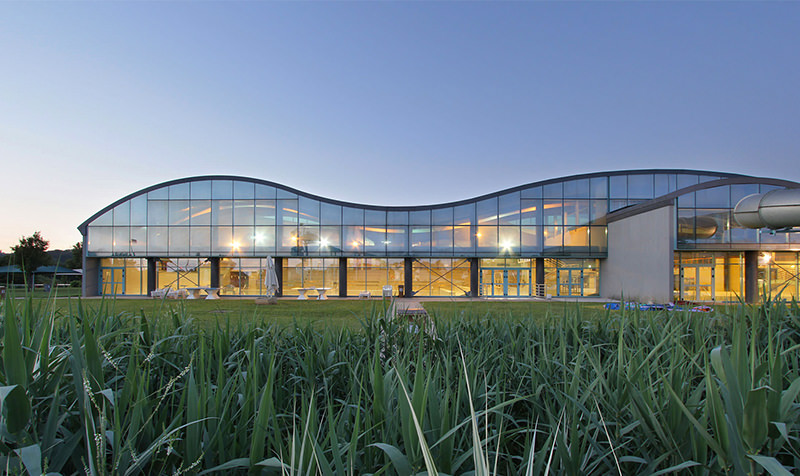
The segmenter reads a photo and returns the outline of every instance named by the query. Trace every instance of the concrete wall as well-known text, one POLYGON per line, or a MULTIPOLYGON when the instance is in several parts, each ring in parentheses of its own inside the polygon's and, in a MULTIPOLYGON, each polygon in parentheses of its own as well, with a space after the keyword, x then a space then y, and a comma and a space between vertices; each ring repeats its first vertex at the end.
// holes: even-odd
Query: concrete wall
POLYGON ((83 260, 82 295, 86 297, 95 296, 99 295, 99 284, 98 280, 99 276, 99 272, 100 258, 90 258, 84 257, 83 260))
POLYGON ((674 232, 675 226, 674 207, 671 205, 612 222, 608 224, 608 259, 601 260, 600 271, 601 296, 608 298, 632 300, 643 302, 667 303, 673 300, 673 278, 674 232))

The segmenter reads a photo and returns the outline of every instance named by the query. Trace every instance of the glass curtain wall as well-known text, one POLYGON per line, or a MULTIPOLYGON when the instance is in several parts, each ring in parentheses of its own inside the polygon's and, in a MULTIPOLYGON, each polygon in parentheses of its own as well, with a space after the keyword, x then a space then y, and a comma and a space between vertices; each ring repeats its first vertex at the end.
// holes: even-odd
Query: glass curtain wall
POLYGON ((481 296, 490 297, 528 297, 536 294, 536 259, 501 258, 497 259, 480 259, 479 291, 481 296))
POLYGON ((759 270, 758 277, 759 293, 763 299, 765 291, 770 299, 779 299, 788 300, 800 298, 800 275, 798 271, 800 253, 794 252, 762 252, 759 257, 759 270))
POLYGON ((739 252, 685 252, 675 252, 674 259, 674 287, 673 294, 676 302, 737 302, 744 297, 744 254, 739 252))
POLYGON ((549 258, 544 260, 545 266, 545 293, 552 296, 578 297, 583 296, 598 296, 600 291, 599 260, 595 259, 561 259, 549 258))
POLYGON ((283 280, 282 295, 287 296, 295 296, 299 294, 298 288, 327 288, 330 295, 336 295, 339 291, 339 258, 290 258, 283 261, 283 280))
POLYGON ((265 295, 264 284, 266 274, 266 260, 255 258, 224 258, 220 260, 220 294, 225 295, 265 295))
POLYGON ((800 234, 786 233, 771 234, 768 230, 757 230, 740 227, 733 218, 733 207, 745 196, 757 193, 765 193, 780 187, 761 184, 736 184, 696 191, 679 196, 677 200, 677 248, 686 250, 718 247, 720 245, 753 244, 793 244, 800 243, 800 234))
MULTIPOLYGON (((603 255, 607 249, 604 216, 610 211, 718 177, 673 173, 644 173, 555 181, 456 206, 407 211, 370 209, 337 205, 306 197, 272 186, 241 180, 201 180, 160 187, 131 198, 88 223, 87 257, 132 257, 155 256, 256 258, 268 255, 290 257, 457 257, 475 253, 484 257, 581 253, 603 255)), ((686 243, 706 243, 750 241, 755 237, 751 231, 736 229, 729 216, 731 204, 746 193, 767 191, 768 187, 749 184, 732 186, 689 194, 680 198, 681 238, 686 243), (713 233, 714 224, 722 232, 713 233)), ((791 240, 787 235, 762 238, 764 242, 779 242, 791 240)))
POLYGON ((349 296, 357 296, 363 292, 369 292, 374 296, 381 296, 383 286, 392 285, 394 295, 399 286, 404 284, 404 259, 355 258, 347 260, 347 291, 349 296))
POLYGON ((174 290, 183 289, 193 287, 210 287, 211 279, 211 267, 210 260, 199 258, 160 258, 156 264, 156 288, 161 289, 168 288, 174 290))
POLYGON ((105 258, 100 261, 100 278, 99 283, 101 295, 145 295, 147 288, 147 265, 145 259, 131 258, 105 258))
POLYGON ((441 258, 433 258, 429 259, 415 259, 412 266, 413 278, 413 290, 414 296, 433 296, 452 297, 469 295, 470 287, 470 267, 469 260, 465 259, 441 258))

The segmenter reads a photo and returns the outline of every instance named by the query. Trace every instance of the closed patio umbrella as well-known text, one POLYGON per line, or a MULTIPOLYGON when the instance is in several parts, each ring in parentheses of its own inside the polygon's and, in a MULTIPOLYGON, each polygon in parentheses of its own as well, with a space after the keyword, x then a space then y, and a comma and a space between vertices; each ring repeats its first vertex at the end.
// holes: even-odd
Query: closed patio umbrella
POLYGON ((266 259, 265 280, 265 290, 267 296, 272 297, 276 294, 279 289, 278 277, 275 269, 275 265, 272 257, 268 256, 266 259))

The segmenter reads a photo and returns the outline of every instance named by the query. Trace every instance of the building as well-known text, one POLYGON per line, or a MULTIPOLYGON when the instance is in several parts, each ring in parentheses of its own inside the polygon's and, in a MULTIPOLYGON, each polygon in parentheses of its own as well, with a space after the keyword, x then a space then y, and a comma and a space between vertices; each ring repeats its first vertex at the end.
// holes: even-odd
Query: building
POLYGON ((298 295, 297 287, 326 287, 330 296, 356 296, 367 290, 377 295, 385 284, 406 296, 482 296, 491 297, 550 296, 626 298, 658 302, 683 300, 725 302, 758 299, 760 294, 798 296, 800 233, 773 233, 740 227, 732 218, 732 208, 745 196, 781 188, 800 188, 797 182, 717 172, 682 170, 635 170, 586 174, 542 181, 462 201, 429 206, 389 207, 355 204, 323 198, 274 183, 246 177, 214 176, 183 178, 148 187, 108 205, 78 227, 84 238, 84 295, 146 295, 155 288, 220 287, 222 296, 263 294, 265 257, 274 256, 283 295, 298 295))

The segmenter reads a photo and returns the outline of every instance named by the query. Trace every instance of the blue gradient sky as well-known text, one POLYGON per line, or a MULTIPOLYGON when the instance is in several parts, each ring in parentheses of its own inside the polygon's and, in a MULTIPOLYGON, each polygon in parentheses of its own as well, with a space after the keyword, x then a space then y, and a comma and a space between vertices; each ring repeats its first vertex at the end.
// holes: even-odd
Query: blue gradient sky
POLYGON ((635 168, 683 168, 706 169, 800 180, 800 3, 451 3, 210 3, 26 3, 0 3, 0 162, 2 171, 0 249, 6 251, 22 236, 41 230, 54 248, 67 248, 80 239, 76 226, 102 207, 127 194, 156 183, 189 175, 226 174, 258 177, 338 200, 387 205, 415 205, 457 200, 547 178, 596 171, 635 168))

